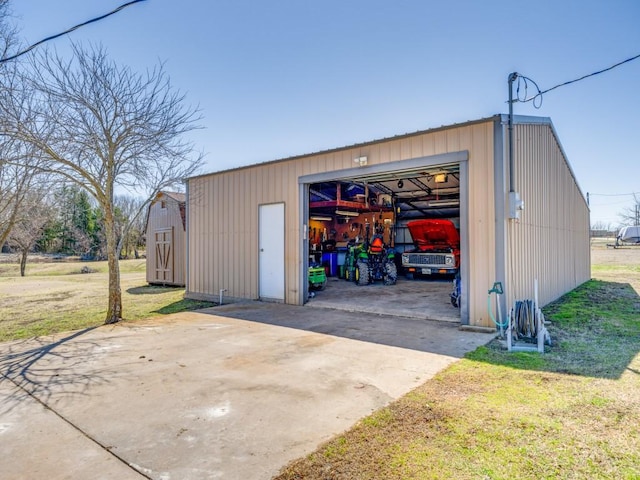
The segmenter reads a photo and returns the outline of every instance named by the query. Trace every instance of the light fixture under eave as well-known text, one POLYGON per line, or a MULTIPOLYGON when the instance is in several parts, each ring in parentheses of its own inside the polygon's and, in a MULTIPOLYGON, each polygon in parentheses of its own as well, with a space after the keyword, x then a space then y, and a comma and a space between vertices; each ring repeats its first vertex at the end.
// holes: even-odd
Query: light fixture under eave
POLYGON ((446 183, 448 179, 447 174, 445 173, 437 173, 439 174, 435 174, 433 178, 435 183, 446 183))
POLYGON ((358 157, 355 157, 353 161, 361 166, 366 166, 367 164, 368 159, 367 156, 362 156, 358 157))
POLYGON ((428 206, 431 207, 448 207, 459 206, 460 203, 459 200, 451 199, 453 200, 435 200, 428 202, 428 206))
POLYGON ((310 217, 310 220, 323 221, 332 221, 333 219, 332 217, 326 216, 315 216, 315 215, 310 217))
POLYGON ((346 211, 340 210, 336 210, 335 213, 337 215, 352 217, 356 217, 360 215, 358 212, 346 211))

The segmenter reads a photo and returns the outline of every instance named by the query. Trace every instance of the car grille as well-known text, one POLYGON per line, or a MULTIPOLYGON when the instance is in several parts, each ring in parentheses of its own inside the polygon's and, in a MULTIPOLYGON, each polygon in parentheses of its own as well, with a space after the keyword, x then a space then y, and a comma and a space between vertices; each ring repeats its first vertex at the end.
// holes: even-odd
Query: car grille
POLYGON ((446 265, 446 255, 442 254, 409 254, 409 264, 430 265, 446 265))

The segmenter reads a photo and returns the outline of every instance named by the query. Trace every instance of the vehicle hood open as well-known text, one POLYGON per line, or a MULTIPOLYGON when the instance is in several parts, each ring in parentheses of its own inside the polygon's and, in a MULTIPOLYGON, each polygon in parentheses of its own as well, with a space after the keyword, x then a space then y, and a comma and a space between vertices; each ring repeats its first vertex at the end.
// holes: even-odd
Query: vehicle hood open
POLYGON ((438 219, 413 220, 406 225, 409 229, 415 246, 419 249, 423 251, 446 248, 459 249, 460 241, 459 234, 455 226, 450 220, 438 219))

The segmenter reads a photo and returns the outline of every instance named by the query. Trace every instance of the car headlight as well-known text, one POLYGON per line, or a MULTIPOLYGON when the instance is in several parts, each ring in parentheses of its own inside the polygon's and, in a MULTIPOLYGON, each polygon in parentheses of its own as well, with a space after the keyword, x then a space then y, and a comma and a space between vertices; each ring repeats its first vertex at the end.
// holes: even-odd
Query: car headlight
POLYGON ((454 258, 452 257, 447 256, 445 259, 445 264, 448 265, 453 265, 454 263, 454 258))
POLYGON ((403 254, 402 257, 402 263, 409 263, 409 256, 403 254))

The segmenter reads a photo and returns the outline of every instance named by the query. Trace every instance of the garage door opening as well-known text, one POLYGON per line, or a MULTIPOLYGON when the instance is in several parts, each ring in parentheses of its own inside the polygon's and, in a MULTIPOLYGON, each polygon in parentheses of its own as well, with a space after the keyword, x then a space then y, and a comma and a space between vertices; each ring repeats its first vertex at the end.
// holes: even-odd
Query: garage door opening
POLYGON ((307 306, 461 323, 465 323, 466 293, 463 271, 466 232, 464 200, 466 196, 461 179, 461 163, 453 163, 401 170, 393 170, 360 175, 354 174, 305 184, 307 239, 306 257, 307 263, 307 306))

